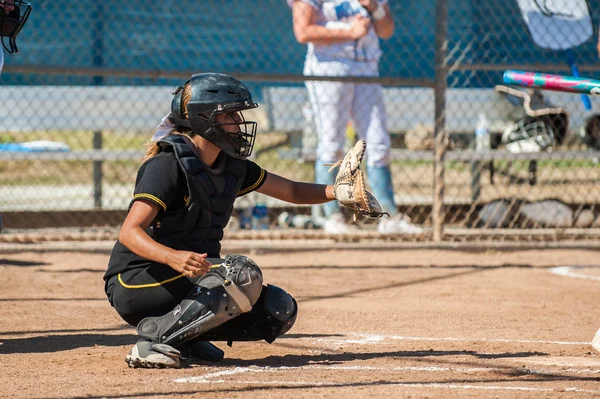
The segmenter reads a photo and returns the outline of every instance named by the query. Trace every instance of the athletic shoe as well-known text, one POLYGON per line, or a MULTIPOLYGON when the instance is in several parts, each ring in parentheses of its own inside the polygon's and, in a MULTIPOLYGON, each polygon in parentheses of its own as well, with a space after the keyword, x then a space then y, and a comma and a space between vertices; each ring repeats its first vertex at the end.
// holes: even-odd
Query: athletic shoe
POLYGON ((596 332, 595 336, 592 341, 592 347, 596 350, 600 352, 600 329, 596 332))
POLYGON ((326 233, 333 234, 345 234, 351 232, 350 226, 346 223, 344 218, 341 213, 336 213, 327 218, 323 224, 323 228, 326 233))
POLYGON ((406 215, 398 214, 391 217, 384 217, 379 221, 378 228, 378 232, 384 234, 419 234, 424 232, 424 229, 411 223, 406 215))
POLYGON ((129 366, 133 368, 179 368, 181 355, 180 351, 168 345, 155 343, 148 340, 139 340, 133 347, 128 354, 125 359, 129 366))
POLYGON ((202 361, 217 362, 221 361, 224 357, 224 352, 210 342, 206 341, 192 341, 186 343, 181 346, 182 360, 191 361, 202 361))

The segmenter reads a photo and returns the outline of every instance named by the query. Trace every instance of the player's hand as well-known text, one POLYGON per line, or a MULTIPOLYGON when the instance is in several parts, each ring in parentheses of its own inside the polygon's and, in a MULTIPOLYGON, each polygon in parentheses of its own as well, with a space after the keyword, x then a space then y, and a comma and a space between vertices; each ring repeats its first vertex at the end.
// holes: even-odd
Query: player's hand
POLYGON ((167 263, 172 268, 188 277, 194 277, 206 274, 212 265, 209 261, 206 260, 207 254, 200 254, 188 251, 175 251, 169 255, 167 263))
POLYGON ((350 30, 351 36, 353 40, 359 39, 367 34, 371 23, 371 19, 358 15, 351 21, 350 30))

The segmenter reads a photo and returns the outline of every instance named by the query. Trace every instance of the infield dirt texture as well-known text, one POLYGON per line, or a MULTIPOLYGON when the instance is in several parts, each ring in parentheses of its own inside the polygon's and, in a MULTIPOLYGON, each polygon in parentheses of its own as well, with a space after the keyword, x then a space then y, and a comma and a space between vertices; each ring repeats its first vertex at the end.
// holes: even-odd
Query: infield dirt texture
POLYGON ((121 321, 104 297, 102 276, 108 260, 108 252, 42 252, 0 253, 1 288, 0 295, 0 398, 283 398, 287 397, 316 398, 591 398, 600 396, 600 356, 589 344, 600 325, 600 250, 547 250, 472 252, 429 250, 361 251, 361 250, 249 254, 262 268, 266 281, 284 288, 297 298, 300 310, 297 322, 289 334, 270 345, 263 343, 234 343, 232 348, 216 342, 227 353, 223 363, 198 363, 182 369, 170 370, 129 369, 123 359, 136 339, 135 330, 121 321))

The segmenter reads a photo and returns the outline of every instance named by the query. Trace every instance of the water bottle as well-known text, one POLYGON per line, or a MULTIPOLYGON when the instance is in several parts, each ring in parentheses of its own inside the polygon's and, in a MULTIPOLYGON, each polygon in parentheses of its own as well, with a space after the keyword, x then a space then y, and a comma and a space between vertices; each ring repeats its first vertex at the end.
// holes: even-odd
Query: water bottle
POLYGON ((269 221, 268 208, 266 204, 263 200, 257 200, 252 210, 252 228, 260 230, 269 229, 269 221))
POLYGON ((489 130, 489 123, 484 113, 480 114, 475 132, 475 150, 485 152, 491 150, 491 144, 489 130))

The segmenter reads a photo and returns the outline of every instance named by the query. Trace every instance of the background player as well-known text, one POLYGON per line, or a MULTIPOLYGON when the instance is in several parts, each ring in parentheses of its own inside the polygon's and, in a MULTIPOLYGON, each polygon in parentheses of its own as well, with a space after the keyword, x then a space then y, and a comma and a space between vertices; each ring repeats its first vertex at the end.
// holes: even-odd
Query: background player
MULTIPOLYGON (((382 87, 378 84, 359 84, 339 82, 307 81, 306 85, 314 116, 318 134, 317 155, 315 174, 317 183, 331 184, 335 176, 328 171, 328 165, 341 158, 345 148, 347 123, 352 118, 358 137, 369 144, 367 151, 367 177, 375 195, 380 201, 384 210, 393 216, 379 220, 378 230, 383 233, 421 233, 422 229, 411 224, 398 212, 395 204, 390 165, 390 137, 387 129, 382 87)), ((294 33, 298 42, 308 45, 303 72, 305 76, 379 76, 378 63, 381 53, 379 38, 389 39, 394 31, 394 22, 387 0, 287 0, 292 9, 294 33)), ((325 230, 332 233, 343 233, 349 230, 336 202, 324 205, 326 220, 324 224, 325 230)))
POLYGON ((246 87, 232 76, 213 73, 196 74, 174 93, 170 114, 164 118, 149 148, 147 158, 138 171, 133 199, 113 250, 105 277, 105 289, 111 304, 125 321, 136 327, 141 338, 125 358, 131 367, 179 367, 181 356, 220 361, 224 352, 206 341, 212 340, 239 341, 264 339, 269 343, 291 328, 296 318, 297 307, 294 299, 282 289, 271 285, 262 286, 262 272, 252 260, 238 255, 220 259, 222 233, 231 215, 236 197, 255 191, 287 202, 299 204, 321 204, 335 199, 333 186, 292 181, 266 171, 248 159, 252 151, 258 123, 244 119, 243 111, 257 107, 246 87))

